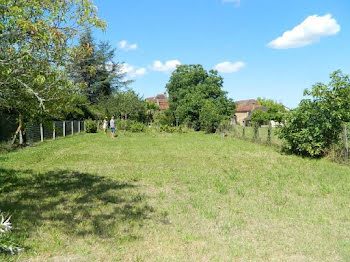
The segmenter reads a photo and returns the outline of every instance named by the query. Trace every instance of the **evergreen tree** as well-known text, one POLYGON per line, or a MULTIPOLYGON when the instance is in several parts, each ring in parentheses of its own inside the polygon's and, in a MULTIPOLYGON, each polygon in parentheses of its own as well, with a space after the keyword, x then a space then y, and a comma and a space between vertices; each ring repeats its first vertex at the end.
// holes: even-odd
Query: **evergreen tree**
POLYGON ((122 64, 113 62, 115 51, 108 42, 101 42, 96 45, 91 32, 88 28, 80 39, 77 47, 75 47, 71 60, 69 72, 71 77, 80 87, 81 93, 85 95, 90 103, 97 103, 98 99, 104 96, 109 96, 121 87, 125 86, 130 82, 123 80, 125 74, 122 71, 122 64))

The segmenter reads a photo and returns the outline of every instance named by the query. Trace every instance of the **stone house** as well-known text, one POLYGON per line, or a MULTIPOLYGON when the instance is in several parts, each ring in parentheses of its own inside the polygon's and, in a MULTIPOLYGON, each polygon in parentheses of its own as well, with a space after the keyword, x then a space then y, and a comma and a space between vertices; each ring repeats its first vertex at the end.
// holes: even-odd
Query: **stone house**
POLYGON ((236 114, 234 115, 233 124, 238 124, 244 126, 248 126, 250 123, 250 116, 251 114, 255 109, 262 108, 262 106, 258 104, 258 101, 253 99, 248 99, 250 100, 246 100, 236 101, 236 114))
POLYGON ((168 100, 166 92, 162 93, 164 94, 159 94, 154 97, 152 97, 146 98, 146 101, 153 102, 157 104, 161 110, 165 110, 169 108, 168 100))

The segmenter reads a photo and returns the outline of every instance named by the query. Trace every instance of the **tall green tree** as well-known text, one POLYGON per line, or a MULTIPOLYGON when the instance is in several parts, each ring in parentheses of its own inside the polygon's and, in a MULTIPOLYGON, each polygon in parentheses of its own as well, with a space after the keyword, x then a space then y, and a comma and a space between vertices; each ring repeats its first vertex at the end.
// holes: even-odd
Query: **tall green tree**
POLYGON ((205 110, 201 110, 206 101, 210 101, 210 106, 214 107, 218 115, 225 119, 233 116, 235 107, 235 104, 232 99, 227 98, 227 92, 222 90, 223 83, 223 79, 216 70, 205 71, 201 65, 183 65, 178 67, 173 73, 166 87, 169 94, 169 101, 170 109, 178 120, 180 124, 188 124, 197 130, 203 129, 201 125, 201 112, 208 112, 205 110))
POLYGON ((90 103, 97 103, 98 99, 104 96, 109 96, 120 88, 125 86, 130 82, 124 80, 125 75, 122 70, 122 64, 114 62, 115 51, 108 42, 102 42, 96 44, 91 32, 88 28, 81 36, 79 40, 79 44, 73 49, 73 53, 71 57, 69 68, 70 76, 74 81, 75 83, 79 84, 82 94, 85 95, 90 103))
POLYGON ((115 93, 109 97, 105 97, 104 99, 100 100, 99 105, 102 109, 106 116, 114 116, 123 119, 128 119, 143 122, 146 120, 146 104, 142 97, 139 96, 136 92, 131 89, 127 89, 123 91, 119 91, 115 93))
POLYGON ((68 105, 77 93, 74 83, 69 81, 65 69, 68 58, 71 52, 71 43, 84 27, 93 26, 104 29, 105 23, 97 17, 97 9, 90 0, 61 0, 57 1, 47 0, 1 0, 0 5, 0 110, 8 110, 20 115, 24 122, 48 116, 53 117, 61 114, 62 110, 68 105))
POLYGON ((253 111, 251 117, 251 121, 256 124, 261 125, 269 123, 270 121, 274 121, 282 124, 287 113, 287 111, 284 105, 273 100, 269 99, 257 98, 258 104, 268 109, 264 110, 258 108, 253 111))

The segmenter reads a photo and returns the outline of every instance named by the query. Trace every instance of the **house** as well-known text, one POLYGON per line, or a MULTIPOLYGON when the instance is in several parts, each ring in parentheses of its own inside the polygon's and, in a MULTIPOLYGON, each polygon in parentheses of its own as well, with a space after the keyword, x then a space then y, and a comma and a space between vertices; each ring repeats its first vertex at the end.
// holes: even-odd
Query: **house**
POLYGON ((159 94, 154 97, 152 97, 146 98, 146 101, 151 102, 153 102, 157 104, 161 110, 165 110, 169 108, 168 100, 166 92, 162 93, 164 94, 159 94))
POLYGON ((246 100, 236 101, 236 114, 234 115, 233 124, 238 124, 244 126, 246 126, 250 124, 250 116, 251 114, 255 109, 262 108, 261 104, 260 106, 258 102, 259 101, 252 99, 248 99, 250 100, 246 100))

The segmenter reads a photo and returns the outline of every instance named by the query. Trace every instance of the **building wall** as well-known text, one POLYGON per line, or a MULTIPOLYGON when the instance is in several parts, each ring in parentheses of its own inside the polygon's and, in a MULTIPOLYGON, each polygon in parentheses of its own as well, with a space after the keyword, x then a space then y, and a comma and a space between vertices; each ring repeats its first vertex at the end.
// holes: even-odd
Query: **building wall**
POLYGON ((249 112, 236 112, 236 114, 235 114, 237 118, 237 122, 238 124, 243 126, 244 124, 243 120, 247 117, 249 116, 249 112))

